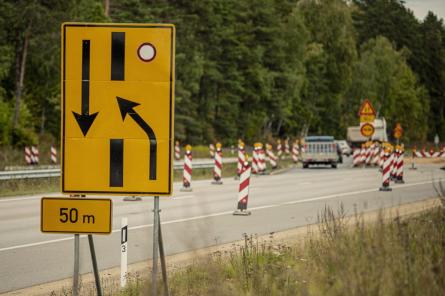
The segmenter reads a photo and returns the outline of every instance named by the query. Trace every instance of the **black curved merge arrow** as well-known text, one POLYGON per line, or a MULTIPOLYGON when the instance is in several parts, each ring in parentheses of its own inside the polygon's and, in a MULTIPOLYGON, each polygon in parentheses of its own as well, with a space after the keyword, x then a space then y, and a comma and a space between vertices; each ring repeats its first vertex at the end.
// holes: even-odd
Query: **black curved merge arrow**
POLYGON ((89 93, 90 85, 90 40, 82 40, 82 64, 81 101, 81 114, 72 111, 79 126, 84 136, 86 136, 88 132, 98 113, 89 114, 89 103, 90 91, 89 93))
POLYGON ((142 128, 147 135, 149 139, 150 143, 149 175, 149 180, 156 180, 156 170, 157 148, 157 142, 155 134, 153 130, 140 116, 133 108, 141 104, 133 102, 117 96, 117 99, 121 114, 123 120, 125 120, 126 115, 129 114, 132 119, 142 128))

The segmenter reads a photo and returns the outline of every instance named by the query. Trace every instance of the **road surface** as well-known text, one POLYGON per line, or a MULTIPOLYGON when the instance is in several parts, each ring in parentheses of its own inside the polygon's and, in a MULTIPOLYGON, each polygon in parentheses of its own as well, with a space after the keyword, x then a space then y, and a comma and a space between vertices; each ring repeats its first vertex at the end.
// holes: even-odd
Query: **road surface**
MULTIPOLYGON (((210 185, 210 180, 192 182, 193 192, 187 193, 179 192, 180 184, 174 184, 174 197, 161 197, 161 218, 166 253, 168 255, 241 239, 243 233, 254 234, 265 234, 317 222, 317 215, 326 205, 336 208, 342 203, 349 214, 353 213, 354 209, 363 212, 420 200, 437 195, 432 185, 433 180, 445 179, 445 172, 436 165, 419 165, 416 171, 405 169, 405 185, 392 185, 393 192, 378 192, 381 182, 381 175, 376 168, 350 168, 350 159, 338 169, 323 168, 303 169, 295 168, 276 175, 252 177, 248 207, 252 212, 252 216, 232 216, 237 202, 238 182, 232 179, 224 179, 224 185, 210 185)), ((7 198, 0 199, 0 293, 71 277, 73 268, 73 235, 45 234, 40 233, 40 197, 45 196, 61 196, 61 194, 7 198)), ((128 245, 129 249, 128 262, 132 263, 151 258, 152 250, 152 216, 153 201, 151 197, 144 197, 142 201, 134 202, 123 201, 121 197, 113 197, 113 234, 103 236, 94 236, 98 260, 99 268, 104 269, 120 265, 120 225, 122 217, 128 217, 129 225, 128 245)), ((87 240, 85 236, 81 236, 81 272, 86 273, 92 270, 87 240)))

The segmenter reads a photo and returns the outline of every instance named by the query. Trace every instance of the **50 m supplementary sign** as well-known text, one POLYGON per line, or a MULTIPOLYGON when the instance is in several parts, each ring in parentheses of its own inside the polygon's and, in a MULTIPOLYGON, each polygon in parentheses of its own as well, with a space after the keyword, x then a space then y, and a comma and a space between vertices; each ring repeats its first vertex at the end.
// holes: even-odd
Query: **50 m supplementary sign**
POLYGON ((112 201, 109 199, 96 199, 74 198, 44 198, 41 199, 41 231, 53 233, 70 233, 107 234, 111 233, 112 227, 112 201))
POLYGON ((64 23, 62 29, 62 193, 104 193, 132 195, 170 195, 172 190, 172 152, 173 142, 175 29, 173 25, 163 24, 112 24, 64 23))

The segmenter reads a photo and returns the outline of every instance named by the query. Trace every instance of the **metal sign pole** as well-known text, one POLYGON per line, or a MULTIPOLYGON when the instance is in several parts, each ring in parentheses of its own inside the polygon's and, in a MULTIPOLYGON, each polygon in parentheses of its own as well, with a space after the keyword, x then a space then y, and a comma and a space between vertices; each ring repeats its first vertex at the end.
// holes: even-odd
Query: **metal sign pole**
POLYGON ((100 276, 98 270, 96 257, 95 252, 94 243, 93 238, 91 234, 89 234, 88 237, 89 244, 92 261, 94 274, 95 278, 97 293, 98 296, 102 296, 102 291, 100 283, 100 276))
POLYGON ((74 234, 74 269, 73 278, 72 295, 74 296, 78 296, 79 286, 78 288, 79 282, 79 234, 74 234))
POLYGON ((155 196, 154 199, 154 211, 153 209, 154 215, 153 236, 153 258, 152 279, 152 295, 157 295, 157 273, 158 265, 157 267, 158 259, 158 254, 159 232, 159 196, 155 196))
POLYGON ((164 294, 165 296, 169 296, 170 295, 169 292, 167 276, 166 264, 165 257, 163 242, 162 235, 160 219, 160 215, 159 214, 160 210, 158 211, 159 231, 159 244, 160 258, 162 271, 162 275, 164 284, 164 294))

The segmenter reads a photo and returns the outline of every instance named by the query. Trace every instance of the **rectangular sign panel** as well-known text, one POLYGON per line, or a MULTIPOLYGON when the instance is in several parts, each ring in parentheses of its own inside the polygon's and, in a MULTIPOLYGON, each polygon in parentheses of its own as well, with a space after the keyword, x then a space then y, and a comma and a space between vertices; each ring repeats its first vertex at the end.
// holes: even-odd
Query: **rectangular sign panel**
POLYGON ((97 199, 75 198, 41 198, 41 231, 53 233, 77 233, 100 234, 109 234, 112 230, 112 201, 109 199, 97 199))
POLYGON ((62 26, 62 171, 61 185, 63 193, 101 193, 127 195, 171 195, 172 190, 174 89, 175 27, 168 24, 118 24, 66 23, 62 26))

